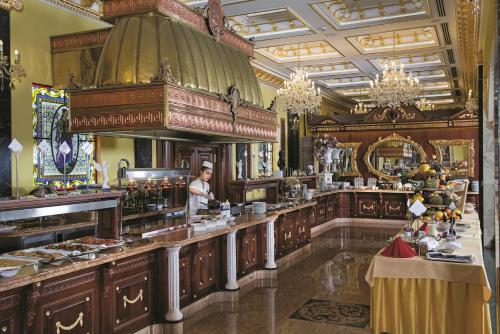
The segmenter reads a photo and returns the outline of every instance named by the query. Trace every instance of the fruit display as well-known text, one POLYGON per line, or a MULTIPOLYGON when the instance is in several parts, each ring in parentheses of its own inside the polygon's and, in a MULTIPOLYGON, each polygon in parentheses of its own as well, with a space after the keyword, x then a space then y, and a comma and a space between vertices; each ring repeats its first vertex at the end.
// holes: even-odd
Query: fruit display
POLYGON ((425 188, 430 189, 438 189, 439 185, 440 187, 440 182, 438 179, 430 177, 428 177, 425 181, 424 186, 425 188))
POLYGON ((443 205, 443 198, 440 194, 436 193, 433 193, 429 198, 429 204, 436 205, 443 205))

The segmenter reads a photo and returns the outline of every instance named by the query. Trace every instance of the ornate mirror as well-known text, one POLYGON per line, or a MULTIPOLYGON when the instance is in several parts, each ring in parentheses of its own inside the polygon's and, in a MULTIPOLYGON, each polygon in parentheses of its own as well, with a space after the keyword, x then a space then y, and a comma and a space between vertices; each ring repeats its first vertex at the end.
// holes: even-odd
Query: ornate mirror
POLYGON ((336 147, 333 149, 332 156, 332 163, 331 172, 336 172, 343 176, 359 176, 361 175, 358 169, 357 162, 357 152, 359 147, 362 143, 352 142, 347 143, 337 143, 336 147))
POLYGON ((416 174, 420 163, 426 161, 426 154, 422 147, 417 143, 410 139, 410 137, 406 138, 394 133, 394 134, 382 139, 381 137, 376 143, 370 145, 365 155, 364 161, 370 173, 387 180, 398 180, 400 175, 405 174, 408 176, 412 176, 416 174))
POLYGON ((474 139, 455 139, 453 140, 429 140, 430 144, 434 147, 438 161, 444 168, 448 168, 451 176, 465 176, 474 177, 474 157, 475 153, 474 146, 474 139))

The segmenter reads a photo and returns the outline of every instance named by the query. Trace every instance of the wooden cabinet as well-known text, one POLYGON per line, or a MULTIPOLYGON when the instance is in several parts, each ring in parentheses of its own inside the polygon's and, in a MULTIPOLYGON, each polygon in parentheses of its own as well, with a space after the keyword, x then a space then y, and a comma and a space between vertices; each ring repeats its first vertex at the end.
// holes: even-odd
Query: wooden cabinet
POLYGON ((198 243, 193 246, 192 287, 192 299, 197 300, 216 290, 218 283, 218 245, 218 239, 214 238, 198 243))
POLYGON ((245 229, 239 231, 237 237, 237 272, 239 277, 242 277, 254 271, 258 268, 258 240, 258 230, 257 225, 249 228, 245 229))
POLYGON ((100 313, 99 282, 100 276, 97 270, 93 271, 79 272, 38 283, 33 284, 28 293, 28 304, 27 317, 28 333, 60 334, 65 333, 77 334, 100 333, 100 313))
POLYGON ((295 248, 299 248, 306 244, 310 241, 310 227, 309 223, 310 221, 311 213, 314 209, 314 207, 309 207, 311 208, 306 208, 301 210, 297 220, 295 222, 294 234, 295 240, 295 248))
POLYGON ((4 334, 14 334, 21 333, 22 331, 24 321, 22 319, 22 312, 21 307, 24 294, 22 290, 15 290, 0 295, 0 333, 4 334))
POLYGON ((299 211, 292 211, 294 212, 287 213, 283 215, 279 225, 278 234, 278 254, 280 257, 285 255, 291 251, 295 249, 297 228, 296 225, 299 218, 299 211))
POLYGON ((328 222, 334 219, 335 203, 336 195, 334 194, 330 194, 332 195, 324 196, 326 197, 325 204, 325 222, 328 222))
POLYGON ((122 334, 134 332, 150 325, 155 320, 156 294, 154 292, 156 288, 156 258, 154 253, 147 253, 122 260, 118 262, 105 265, 103 269, 103 291, 102 306, 103 322, 102 333, 117 333, 122 334))
POLYGON ((389 219, 405 219, 406 211, 406 201, 400 196, 383 196, 383 217, 389 219))
POLYGON ((326 196, 320 196, 322 197, 318 197, 317 201, 316 212, 316 225, 318 225, 322 224, 326 222, 326 196))
POLYGON ((179 266, 179 288, 180 300, 181 308, 189 304, 191 300, 191 272, 192 262, 191 255, 190 246, 182 248, 180 253, 179 266))
POLYGON ((361 195, 354 195, 357 197, 356 201, 357 217, 368 218, 377 218, 379 215, 379 201, 378 196, 376 197, 368 195, 369 196, 361 195))

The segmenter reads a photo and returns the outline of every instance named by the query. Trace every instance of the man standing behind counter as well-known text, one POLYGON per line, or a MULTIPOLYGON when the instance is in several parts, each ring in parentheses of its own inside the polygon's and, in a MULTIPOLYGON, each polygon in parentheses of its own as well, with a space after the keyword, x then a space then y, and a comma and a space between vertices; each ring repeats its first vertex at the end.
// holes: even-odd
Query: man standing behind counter
POLYGON ((203 161, 201 170, 200 174, 195 180, 190 183, 189 188, 189 207, 190 215, 195 215, 199 209, 208 209, 208 201, 214 199, 214 195, 210 191, 209 181, 212 176, 213 170, 213 164, 208 161, 203 161))

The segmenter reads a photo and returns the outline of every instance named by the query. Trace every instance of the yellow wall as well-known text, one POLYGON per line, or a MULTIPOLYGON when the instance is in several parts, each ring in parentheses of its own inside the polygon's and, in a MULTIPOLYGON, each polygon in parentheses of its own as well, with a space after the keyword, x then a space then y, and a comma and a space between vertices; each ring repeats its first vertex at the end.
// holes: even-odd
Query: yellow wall
MULTIPOLYGON (((24 6, 22 11, 11 11, 11 51, 18 49, 21 55, 21 65, 25 68, 27 76, 12 90, 12 136, 20 141, 25 148, 19 159, 20 172, 19 179, 21 188, 28 191, 33 188, 32 173, 32 146, 33 140, 32 136, 31 91, 31 84, 36 83, 48 85, 52 85, 52 79, 50 45, 49 36, 102 28, 106 25, 101 22, 78 16, 38 0, 23 0, 24 6)), ((99 161, 100 156, 110 164, 109 174, 112 179, 118 157, 125 157, 132 161, 134 157, 132 140, 107 138, 102 141, 100 153, 97 157, 99 161)), ((12 175, 13 184, 15 184, 15 171, 12 175)), ((15 167, 13 161, 13 172, 15 167)))

